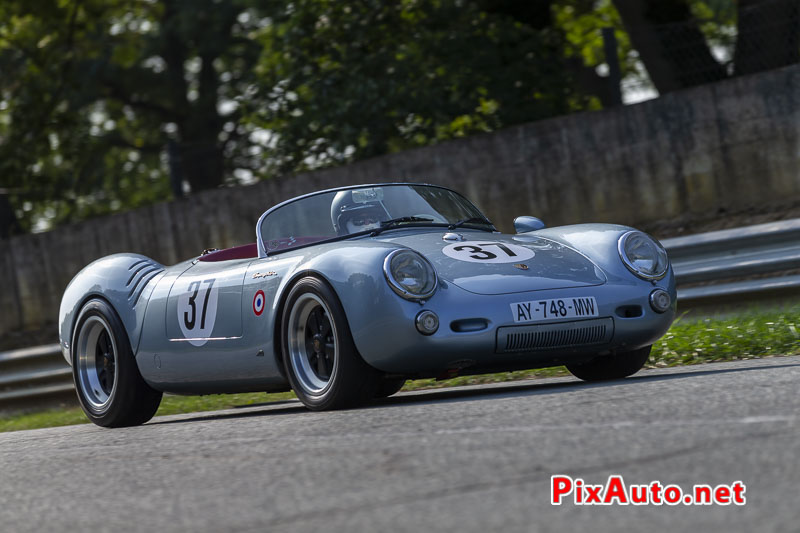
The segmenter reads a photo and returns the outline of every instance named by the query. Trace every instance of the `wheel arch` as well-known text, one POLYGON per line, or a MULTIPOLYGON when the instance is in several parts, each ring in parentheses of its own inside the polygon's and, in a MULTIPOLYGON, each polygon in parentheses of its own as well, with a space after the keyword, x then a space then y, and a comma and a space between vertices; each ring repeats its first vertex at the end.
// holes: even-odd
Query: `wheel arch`
POLYGON ((283 315, 286 302, 289 294, 296 284, 301 280, 308 277, 316 278, 327 285, 341 302, 341 299, 333 284, 327 277, 317 270, 300 270, 291 275, 289 279, 284 283, 281 291, 277 299, 276 309, 272 326, 273 342, 273 355, 277 368, 284 378, 287 378, 287 371, 284 364, 282 354, 283 336, 282 327, 283 315))
POLYGON ((376 316, 404 314, 403 308, 409 312, 415 311, 417 304, 399 298, 387 284, 383 268, 386 256, 393 251, 405 247, 399 244, 370 241, 348 241, 323 245, 314 253, 309 255, 287 274, 274 300, 277 302, 272 325, 273 355, 281 372, 286 378, 286 370, 282 363, 282 334, 280 330, 287 296, 300 278, 311 276, 320 279, 330 288, 344 309, 346 321, 357 350, 362 359, 369 364, 369 354, 364 353, 365 340, 373 338, 376 316))
MULTIPOLYGON (((118 317, 120 316, 119 312, 115 307, 113 303, 101 293, 90 293, 81 301, 77 307, 78 311, 71 325, 68 338, 70 343, 69 352, 70 357, 68 362, 71 366, 74 361, 74 355, 72 352, 74 345, 76 330, 82 316, 85 308, 88 303, 94 300, 101 300, 106 304, 116 313, 118 317)), ((129 337, 130 342, 130 332, 124 327, 126 333, 129 337)), ((123 321, 123 327, 125 325, 123 321)))
POLYGON ((62 297, 59 312, 59 343, 64 357, 68 364, 72 365, 72 343, 77 321, 84 306, 92 299, 99 298, 106 302, 118 315, 128 336, 132 351, 135 355, 138 346, 139 336, 148 300, 156 281, 163 275, 165 268, 154 260, 138 254, 115 254, 97 260, 83 269, 71 280, 62 297))

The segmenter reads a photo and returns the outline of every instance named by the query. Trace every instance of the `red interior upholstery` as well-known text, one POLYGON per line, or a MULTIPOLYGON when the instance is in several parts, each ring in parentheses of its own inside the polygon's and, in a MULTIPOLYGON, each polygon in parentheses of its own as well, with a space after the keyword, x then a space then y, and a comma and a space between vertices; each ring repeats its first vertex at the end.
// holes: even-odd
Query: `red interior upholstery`
POLYGON ((254 258, 258 257, 257 243, 252 243, 216 251, 198 257, 200 261, 209 261, 213 262, 240 259, 254 258))

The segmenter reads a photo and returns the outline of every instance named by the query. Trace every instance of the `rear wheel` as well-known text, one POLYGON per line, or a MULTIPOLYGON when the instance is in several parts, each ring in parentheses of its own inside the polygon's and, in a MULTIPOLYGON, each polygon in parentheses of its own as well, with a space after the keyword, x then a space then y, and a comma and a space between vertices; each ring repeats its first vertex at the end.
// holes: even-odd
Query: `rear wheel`
POLYGON ((283 360, 291 386, 302 403, 311 410, 324 410, 348 407, 363 403, 373 398, 379 384, 380 374, 364 362, 356 350, 342 306, 332 289, 320 279, 308 277, 300 280, 290 291, 282 314, 282 344, 283 360))
POLYGON ((125 330, 120 318, 111 306, 103 300, 95 299, 86 303, 80 312, 72 343, 72 362, 74 383, 80 404, 89 419, 99 426, 116 427, 139 425, 151 419, 160 404, 162 393, 153 389, 146 384, 140 374, 125 330))
POLYGON ((586 381, 598 381, 603 380, 620 379, 632 375, 641 369, 648 359, 652 346, 647 346, 637 350, 613 355, 599 357, 586 363, 576 364, 569 364, 565 367, 575 376, 586 381))

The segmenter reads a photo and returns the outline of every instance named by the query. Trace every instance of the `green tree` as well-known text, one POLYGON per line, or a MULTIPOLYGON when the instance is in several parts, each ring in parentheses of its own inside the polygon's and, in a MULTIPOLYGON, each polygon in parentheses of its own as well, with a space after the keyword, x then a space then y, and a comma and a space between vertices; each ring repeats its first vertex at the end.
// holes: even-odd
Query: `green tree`
POLYGON ((252 103, 250 121, 275 134, 270 140, 271 171, 286 172, 364 158, 514 124, 599 106, 597 99, 576 87, 574 74, 564 56, 565 34, 553 25, 552 2, 472 2, 455 0, 384 2, 377 0, 345 3, 326 0, 299 0, 261 32, 264 54, 259 65, 260 86, 267 88, 252 103))
POLYGON ((213 187, 356 160, 539 119, 619 104, 614 80, 607 76, 609 57, 600 29, 611 28, 618 44, 616 59, 627 82, 651 83, 660 93, 797 62, 800 51, 800 3, 795 0, 580 0, 401 0, 397 2, 308 0, 280 3, 273 0, 6 0, 0 4, 0 237, 47 220, 54 224, 149 203, 213 187))
POLYGON ((13 0, 0 3, 0 163, 0 176, 25 230, 43 216, 60 222, 149 203, 181 193, 184 182, 193 191, 215 187, 234 180, 233 170, 255 165, 248 129, 240 123, 239 100, 250 90, 254 64, 260 53, 260 45, 249 36, 260 23, 258 12, 248 1, 218 2, 214 0, 13 0))
POLYGON ((735 3, 724 0, 613 0, 633 45, 641 58, 654 85, 661 94, 684 88, 720 80, 733 75, 744 75, 785 66, 800 61, 800 3, 796 0, 741 0, 735 3), (727 56, 720 59, 715 56, 713 48, 727 56))

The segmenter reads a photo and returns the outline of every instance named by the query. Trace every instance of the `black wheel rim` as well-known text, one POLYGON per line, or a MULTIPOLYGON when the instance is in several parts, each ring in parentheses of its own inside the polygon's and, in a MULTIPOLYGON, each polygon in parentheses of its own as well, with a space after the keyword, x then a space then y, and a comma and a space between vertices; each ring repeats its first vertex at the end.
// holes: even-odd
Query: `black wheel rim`
POLYGON ((336 325, 329 308, 322 299, 311 293, 304 293, 296 300, 290 312, 287 339, 290 363, 294 375, 305 394, 318 395, 324 392, 330 384, 338 365, 338 348, 336 340, 336 325))
POLYGON ((114 394, 116 388, 118 367, 116 358, 117 346, 109 324, 102 316, 91 316, 83 322, 76 340, 76 356, 75 361, 77 377, 77 387, 90 408, 95 411, 102 411, 108 406, 114 394))

